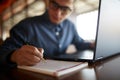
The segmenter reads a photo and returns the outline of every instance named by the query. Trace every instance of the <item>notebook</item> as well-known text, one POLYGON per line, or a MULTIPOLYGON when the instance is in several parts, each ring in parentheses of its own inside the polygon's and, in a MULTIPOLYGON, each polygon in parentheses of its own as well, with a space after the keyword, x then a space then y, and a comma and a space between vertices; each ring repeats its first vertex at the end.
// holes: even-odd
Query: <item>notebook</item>
POLYGON ((67 74, 71 74, 79 71, 84 68, 88 66, 88 63, 86 62, 79 62, 65 61, 54 60, 46 59, 45 61, 41 61, 35 65, 33 66, 16 66, 20 69, 21 69, 25 70, 39 73, 48 75, 56 77, 59 77, 67 74))
POLYGON ((96 34, 95 45, 95 49, 93 51, 89 50, 81 51, 77 52, 74 54, 65 54, 57 56, 54 56, 53 59, 65 60, 78 61, 83 61, 94 62, 96 61, 105 59, 113 55, 118 54, 120 53, 120 0, 99 0, 99 5, 98 16, 97 27, 96 34))

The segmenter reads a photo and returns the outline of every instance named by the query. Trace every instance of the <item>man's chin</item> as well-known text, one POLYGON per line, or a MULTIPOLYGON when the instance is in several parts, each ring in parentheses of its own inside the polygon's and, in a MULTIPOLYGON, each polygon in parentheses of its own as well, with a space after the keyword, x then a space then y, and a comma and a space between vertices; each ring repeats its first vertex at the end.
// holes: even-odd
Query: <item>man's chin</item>
POLYGON ((63 21, 53 21, 51 22, 55 24, 59 24, 63 21))

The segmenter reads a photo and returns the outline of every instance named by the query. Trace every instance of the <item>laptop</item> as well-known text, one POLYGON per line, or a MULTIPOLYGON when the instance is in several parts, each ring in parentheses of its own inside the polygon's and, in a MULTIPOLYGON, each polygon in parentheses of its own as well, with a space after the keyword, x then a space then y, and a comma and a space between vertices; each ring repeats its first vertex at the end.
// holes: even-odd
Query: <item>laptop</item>
POLYGON ((99 60, 106 59, 106 58, 120 53, 120 0, 99 0, 99 5, 98 16, 97 27, 96 34, 95 45, 95 49, 93 50, 88 50, 76 52, 75 54, 63 54, 58 56, 54 56, 53 59, 63 60, 78 61, 83 61, 94 62, 99 60))

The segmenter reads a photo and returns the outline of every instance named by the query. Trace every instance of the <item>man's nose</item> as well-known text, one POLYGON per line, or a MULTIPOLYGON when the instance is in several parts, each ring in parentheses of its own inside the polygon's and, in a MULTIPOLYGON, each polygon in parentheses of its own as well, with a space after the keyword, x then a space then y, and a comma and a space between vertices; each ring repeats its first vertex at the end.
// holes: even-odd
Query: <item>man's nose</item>
POLYGON ((59 8, 55 11, 56 15, 57 16, 61 16, 62 14, 62 12, 60 8, 59 8))

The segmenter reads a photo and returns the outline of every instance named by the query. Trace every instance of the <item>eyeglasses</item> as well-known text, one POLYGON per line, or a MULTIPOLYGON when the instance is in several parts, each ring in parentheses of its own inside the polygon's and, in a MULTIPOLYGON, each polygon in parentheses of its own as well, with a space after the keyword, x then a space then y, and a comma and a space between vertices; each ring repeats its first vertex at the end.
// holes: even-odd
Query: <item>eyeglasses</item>
POLYGON ((71 12, 73 10, 71 9, 70 8, 66 6, 62 6, 57 3, 54 1, 50 1, 50 9, 56 10, 59 9, 61 10, 62 14, 67 14, 71 12))

